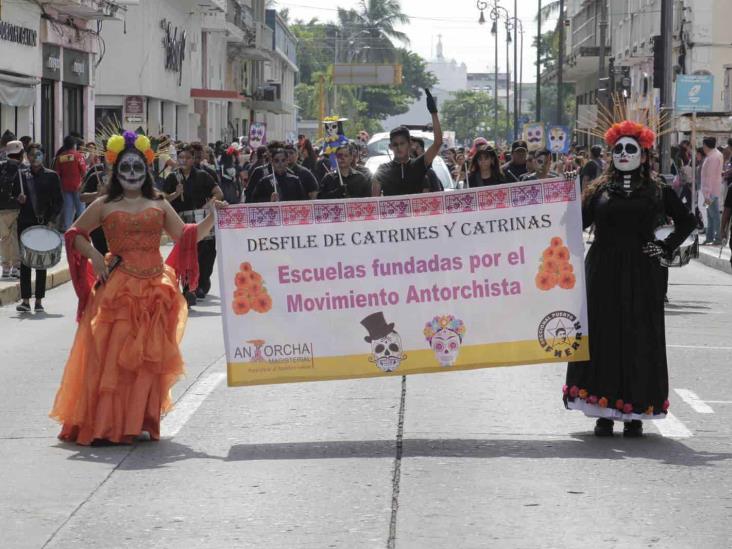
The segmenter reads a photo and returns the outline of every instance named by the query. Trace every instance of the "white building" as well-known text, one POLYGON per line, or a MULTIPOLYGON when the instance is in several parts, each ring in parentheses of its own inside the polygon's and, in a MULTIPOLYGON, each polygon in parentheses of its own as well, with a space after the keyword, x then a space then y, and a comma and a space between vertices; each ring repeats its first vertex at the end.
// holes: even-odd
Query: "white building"
MULTIPOLYGON (((465 63, 458 64, 454 59, 447 60, 444 55, 444 47, 440 34, 436 48, 436 58, 426 63, 426 70, 434 74, 438 82, 431 91, 440 103, 453 98, 455 92, 468 89, 468 75, 465 63)), ((427 110, 424 94, 418 101, 413 102, 408 112, 403 114, 390 117, 381 124, 387 131, 399 125, 425 125, 431 123, 431 118, 427 110)))
POLYGON ((98 22, 110 28, 124 26, 121 20, 125 12, 124 2, 101 0, 15 0, 0 3, 2 11, 0 25, 0 132, 10 129, 19 137, 26 135, 43 144, 49 156, 59 147, 65 135, 76 134, 86 140, 94 139, 94 62, 99 54, 100 42, 96 31, 98 22))

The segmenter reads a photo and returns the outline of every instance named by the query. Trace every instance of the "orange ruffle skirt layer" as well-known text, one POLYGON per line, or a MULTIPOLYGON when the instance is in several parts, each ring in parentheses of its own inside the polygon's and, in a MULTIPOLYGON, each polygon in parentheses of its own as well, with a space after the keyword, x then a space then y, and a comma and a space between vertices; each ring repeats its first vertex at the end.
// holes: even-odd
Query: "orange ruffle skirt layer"
POLYGON ((59 439, 87 445, 98 439, 115 443, 130 443, 145 430, 154 441, 160 438, 160 416, 171 407, 171 386, 185 373, 179 348, 188 315, 186 303, 178 288, 174 271, 166 265, 162 274, 152 278, 136 278, 120 270, 112 275, 105 285, 92 292, 79 325, 75 339, 50 416, 63 424, 59 439))

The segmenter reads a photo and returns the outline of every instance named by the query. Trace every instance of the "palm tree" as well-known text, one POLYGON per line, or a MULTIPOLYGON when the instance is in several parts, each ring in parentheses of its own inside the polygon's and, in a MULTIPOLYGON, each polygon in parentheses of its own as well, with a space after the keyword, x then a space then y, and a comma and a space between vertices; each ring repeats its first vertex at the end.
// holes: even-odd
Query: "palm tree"
MULTIPOLYGON (((560 0, 553 0, 542 5, 541 12, 541 20, 546 21, 553 18, 559 14, 560 8, 560 0)), ((538 22, 538 13, 534 20, 538 22)))
POLYGON ((397 25, 403 25, 409 23, 409 17, 401 11, 401 6, 399 0, 361 0, 357 14, 361 46, 370 46, 366 53, 368 60, 376 62, 393 61, 396 56, 396 49, 392 41, 393 39, 408 46, 410 40, 406 34, 396 29, 397 25))

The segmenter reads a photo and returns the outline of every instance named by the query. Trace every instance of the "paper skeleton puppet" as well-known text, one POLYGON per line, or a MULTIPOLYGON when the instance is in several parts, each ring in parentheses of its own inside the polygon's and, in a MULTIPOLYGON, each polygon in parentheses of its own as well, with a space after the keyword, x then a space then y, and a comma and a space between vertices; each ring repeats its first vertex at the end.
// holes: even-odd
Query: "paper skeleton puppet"
POLYGON ((548 148, 553 153, 565 154, 569 152, 570 142, 570 129, 566 126, 550 126, 547 130, 549 144, 548 148))
POLYGON ((434 353, 440 365, 444 367, 455 365, 466 329, 464 322, 451 315, 443 315, 441 316, 436 316, 430 321, 426 323, 423 332, 426 339, 434 353))
POLYGON ((406 360, 406 354, 404 354, 402 341, 400 336, 394 329, 394 323, 387 323, 382 312, 376 312, 364 318, 361 323, 370 334, 363 339, 371 345, 372 352, 369 361, 375 363, 378 368, 384 372, 392 372, 398 368, 402 360, 406 360))
POLYGON ((329 159, 331 169, 336 169, 336 157, 335 152, 340 146, 348 144, 348 139, 344 136, 343 123, 348 119, 340 118, 336 116, 328 117, 323 120, 324 130, 324 153, 329 159))
POLYGON ((541 123, 526 123, 523 128, 523 138, 527 143, 529 151, 536 151, 545 147, 545 140, 544 125, 541 123))

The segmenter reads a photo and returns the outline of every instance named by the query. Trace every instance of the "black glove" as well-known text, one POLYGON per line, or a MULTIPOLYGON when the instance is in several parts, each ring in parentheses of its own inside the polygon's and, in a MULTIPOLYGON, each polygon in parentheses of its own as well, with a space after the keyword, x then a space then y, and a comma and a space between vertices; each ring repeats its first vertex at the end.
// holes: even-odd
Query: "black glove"
POLYGON ((438 111, 436 101, 432 95, 429 89, 425 89, 427 106, 428 111, 432 114, 436 114, 438 111))

